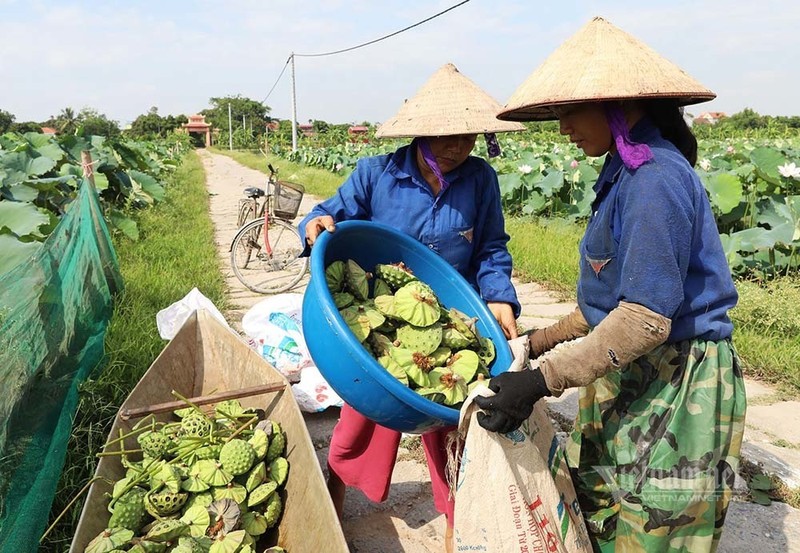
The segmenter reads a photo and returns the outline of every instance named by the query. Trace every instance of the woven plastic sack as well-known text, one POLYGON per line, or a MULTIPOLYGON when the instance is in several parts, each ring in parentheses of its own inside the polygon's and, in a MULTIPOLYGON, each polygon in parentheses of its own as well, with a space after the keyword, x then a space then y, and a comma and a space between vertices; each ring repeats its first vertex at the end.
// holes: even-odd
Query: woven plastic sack
POLYGON ((44 531, 63 465, 78 399, 78 386, 102 359, 105 333, 112 311, 112 297, 122 286, 118 264, 93 186, 84 181, 76 197, 55 229, 33 256, 0 277, 0 438, 0 551, 17 552, 37 551, 39 539, 44 531))
MULTIPOLYGON (((493 395, 487 387, 480 387, 473 391, 462 407, 458 432, 463 444, 455 493, 454 534, 456 551, 480 551, 488 553, 503 553, 540 551, 551 553, 591 553, 592 549, 568 469, 566 459, 546 410, 546 405, 541 401, 535 405, 531 416, 518 430, 505 434, 490 432, 480 426, 476 419, 479 409, 472 402, 476 395, 493 395)), ((510 343, 516 360, 510 370, 527 370, 527 336, 510 343)))

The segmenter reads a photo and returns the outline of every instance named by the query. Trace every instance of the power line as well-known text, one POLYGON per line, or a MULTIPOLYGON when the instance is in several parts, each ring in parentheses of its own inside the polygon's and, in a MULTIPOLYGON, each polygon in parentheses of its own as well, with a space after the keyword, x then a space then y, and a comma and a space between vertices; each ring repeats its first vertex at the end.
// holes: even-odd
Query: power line
POLYGON ((291 55, 287 60, 283 68, 270 90, 263 100, 262 99, 261 103, 264 104, 274 90, 281 78, 284 73, 286 68, 291 60, 291 55))
POLYGON ((350 51, 369 45, 373 44, 399 34, 427 22, 469 2, 471 0, 464 0, 438 13, 418 22, 397 31, 373 40, 354 46, 347 48, 329 52, 309 54, 293 54, 294 56, 301 57, 318 57, 332 55, 350 51))

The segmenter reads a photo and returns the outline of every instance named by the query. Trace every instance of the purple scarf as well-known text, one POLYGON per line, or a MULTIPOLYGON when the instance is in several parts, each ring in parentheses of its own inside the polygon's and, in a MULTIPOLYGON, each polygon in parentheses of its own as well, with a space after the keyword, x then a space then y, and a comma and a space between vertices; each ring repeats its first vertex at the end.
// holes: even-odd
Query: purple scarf
POLYGON ((413 140, 419 145, 419 150, 422 154, 423 158, 436 177, 440 185, 440 195, 446 190, 449 184, 445 179, 430 148, 427 138, 421 137, 413 140))
POLYGON ((625 166, 631 170, 635 170, 654 157, 648 145, 634 142, 630 139, 629 130, 625 118, 624 112, 618 104, 605 104, 605 111, 608 124, 616 145, 617 150, 625 166))

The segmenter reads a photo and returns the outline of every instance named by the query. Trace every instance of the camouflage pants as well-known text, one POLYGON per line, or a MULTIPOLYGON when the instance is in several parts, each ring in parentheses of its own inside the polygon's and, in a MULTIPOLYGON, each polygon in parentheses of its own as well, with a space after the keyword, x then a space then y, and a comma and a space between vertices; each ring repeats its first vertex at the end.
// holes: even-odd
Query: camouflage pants
POLYGON ((664 344, 649 354, 581 389, 578 416, 567 448, 576 488, 590 533, 601 540, 615 540, 615 553, 691 553, 714 552, 717 547, 731 494, 742 439, 746 406, 745 391, 738 359, 730 341, 686 341, 675 344, 664 344))

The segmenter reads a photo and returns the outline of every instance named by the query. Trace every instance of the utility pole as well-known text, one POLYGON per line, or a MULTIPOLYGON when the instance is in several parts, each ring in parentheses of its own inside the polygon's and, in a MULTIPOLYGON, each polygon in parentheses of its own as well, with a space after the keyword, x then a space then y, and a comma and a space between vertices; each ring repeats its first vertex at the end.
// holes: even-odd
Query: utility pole
POLYGON ((293 152, 297 150, 297 126, 296 103, 296 93, 295 88, 296 84, 295 73, 295 66, 294 53, 293 52, 290 57, 291 61, 292 88, 291 92, 292 96, 291 100, 292 112, 292 150, 293 152))
POLYGON ((232 141, 232 128, 231 109, 231 105, 229 101, 228 108, 229 130, 229 150, 233 150, 232 141))

